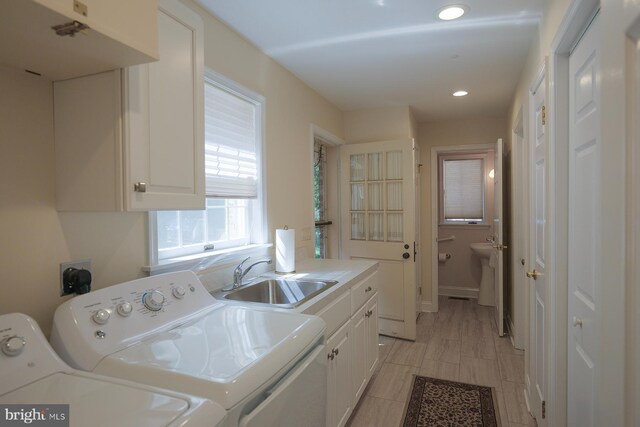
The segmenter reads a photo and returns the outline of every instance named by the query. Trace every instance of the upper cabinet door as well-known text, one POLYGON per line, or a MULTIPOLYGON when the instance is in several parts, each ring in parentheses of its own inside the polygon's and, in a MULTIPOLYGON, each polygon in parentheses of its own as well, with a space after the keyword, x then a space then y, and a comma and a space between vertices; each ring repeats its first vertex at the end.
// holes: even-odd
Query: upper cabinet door
POLYGON ((37 73, 55 81, 73 78, 158 60, 157 22, 156 18, 157 4, 156 0, 0 0, 0 54, 3 64, 37 73), (58 35, 52 27, 71 23, 75 21, 89 27, 74 35, 58 35))
POLYGON ((188 209, 204 209, 205 202, 204 187, 204 104, 203 25, 201 17, 187 7, 175 1, 160 1, 158 13, 158 29, 160 60, 153 63, 128 68, 125 73, 124 136, 129 143, 125 144, 125 210, 188 209))

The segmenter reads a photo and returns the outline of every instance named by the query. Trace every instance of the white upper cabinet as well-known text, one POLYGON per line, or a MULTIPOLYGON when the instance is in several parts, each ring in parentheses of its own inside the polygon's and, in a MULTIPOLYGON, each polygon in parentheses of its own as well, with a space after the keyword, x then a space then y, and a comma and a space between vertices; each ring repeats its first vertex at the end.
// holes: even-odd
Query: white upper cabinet
POLYGON ((127 174, 125 178, 128 197, 125 208, 129 210, 182 209, 204 209, 204 80, 203 25, 201 17, 185 6, 173 0, 160 1, 160 9, 158 13, 160 61, 128 68, 125 72, 125 91, 128 95, 125 101, 125 134, 131 142, 125 146, 125 163, 127 174))
POLYGON ((162 0, 157 12, 159 36, 160 61, 54 83, 55 136, 57 209, 63 211, 140 211, 170 209, 204 209, 205 199, 204 191, 203 60, 203 31, 201 17, 182 4, 171 0, 162 0))
POLYGON ((61 80, 158 60, 157 0, 0 0, 0 60, 3 64, 37 73, 53 80, 61 80), (58 35, 52 27, 72 23, 75 21, 89 27, 73 35, 58 35))

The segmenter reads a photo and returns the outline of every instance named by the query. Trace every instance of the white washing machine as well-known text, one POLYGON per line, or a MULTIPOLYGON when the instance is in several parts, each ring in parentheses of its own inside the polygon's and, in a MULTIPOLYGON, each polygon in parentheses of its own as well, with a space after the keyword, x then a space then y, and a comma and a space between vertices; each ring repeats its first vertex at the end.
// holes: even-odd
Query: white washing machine
POLYGON ((55 315, 51 343, 60 356, 75 368, 193 394, 212 400, 226 409, 228 425, 285 427, 290 426, 325 426, 326 380, 326 356, 324 352, 324 323, 319 317, 225 305, 212 297, 193 272, 185 271, 135 280, 75 297, 58 307, 55 315))
POLYGON ((171 426, 178 427, 223 426, 226 413, 223 408, 207 399, 84 372, 78 372, 66 365, 54 352, 34 320, 23 314, 14 313, 0 316, 0 414, 0 422, 31 418, 32 422, 58 420, 63 426, 66 421, 72 426, 99 426, 104 427, 121 426, 142 427, 171 426), (68 412, 55 410, 53 405, 69 405, 68 412))

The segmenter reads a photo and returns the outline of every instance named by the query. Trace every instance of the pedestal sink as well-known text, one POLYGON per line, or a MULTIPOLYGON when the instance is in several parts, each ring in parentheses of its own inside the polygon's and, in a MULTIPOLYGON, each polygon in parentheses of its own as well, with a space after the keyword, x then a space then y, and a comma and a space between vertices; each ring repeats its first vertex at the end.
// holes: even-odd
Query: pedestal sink
POLYGON ((478 304, 488 306, 495 306, 494 274, 494 269, 490 264, 490 259, 494 249, 491 243, 471 243, 470 246, 472 250, 481 260, 482 274, 478 299, 478 304))

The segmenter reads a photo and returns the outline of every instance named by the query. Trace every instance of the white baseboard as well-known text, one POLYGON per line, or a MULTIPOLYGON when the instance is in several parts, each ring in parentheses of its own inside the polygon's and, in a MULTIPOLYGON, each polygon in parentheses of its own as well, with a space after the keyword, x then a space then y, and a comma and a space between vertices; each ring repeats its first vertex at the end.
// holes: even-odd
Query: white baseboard
POLYGON ((455 287, 439 286, 439 295, 444 296, 458 297, 471 298, 478 299, 479 289, 475 288, 461 287, 455 287))

